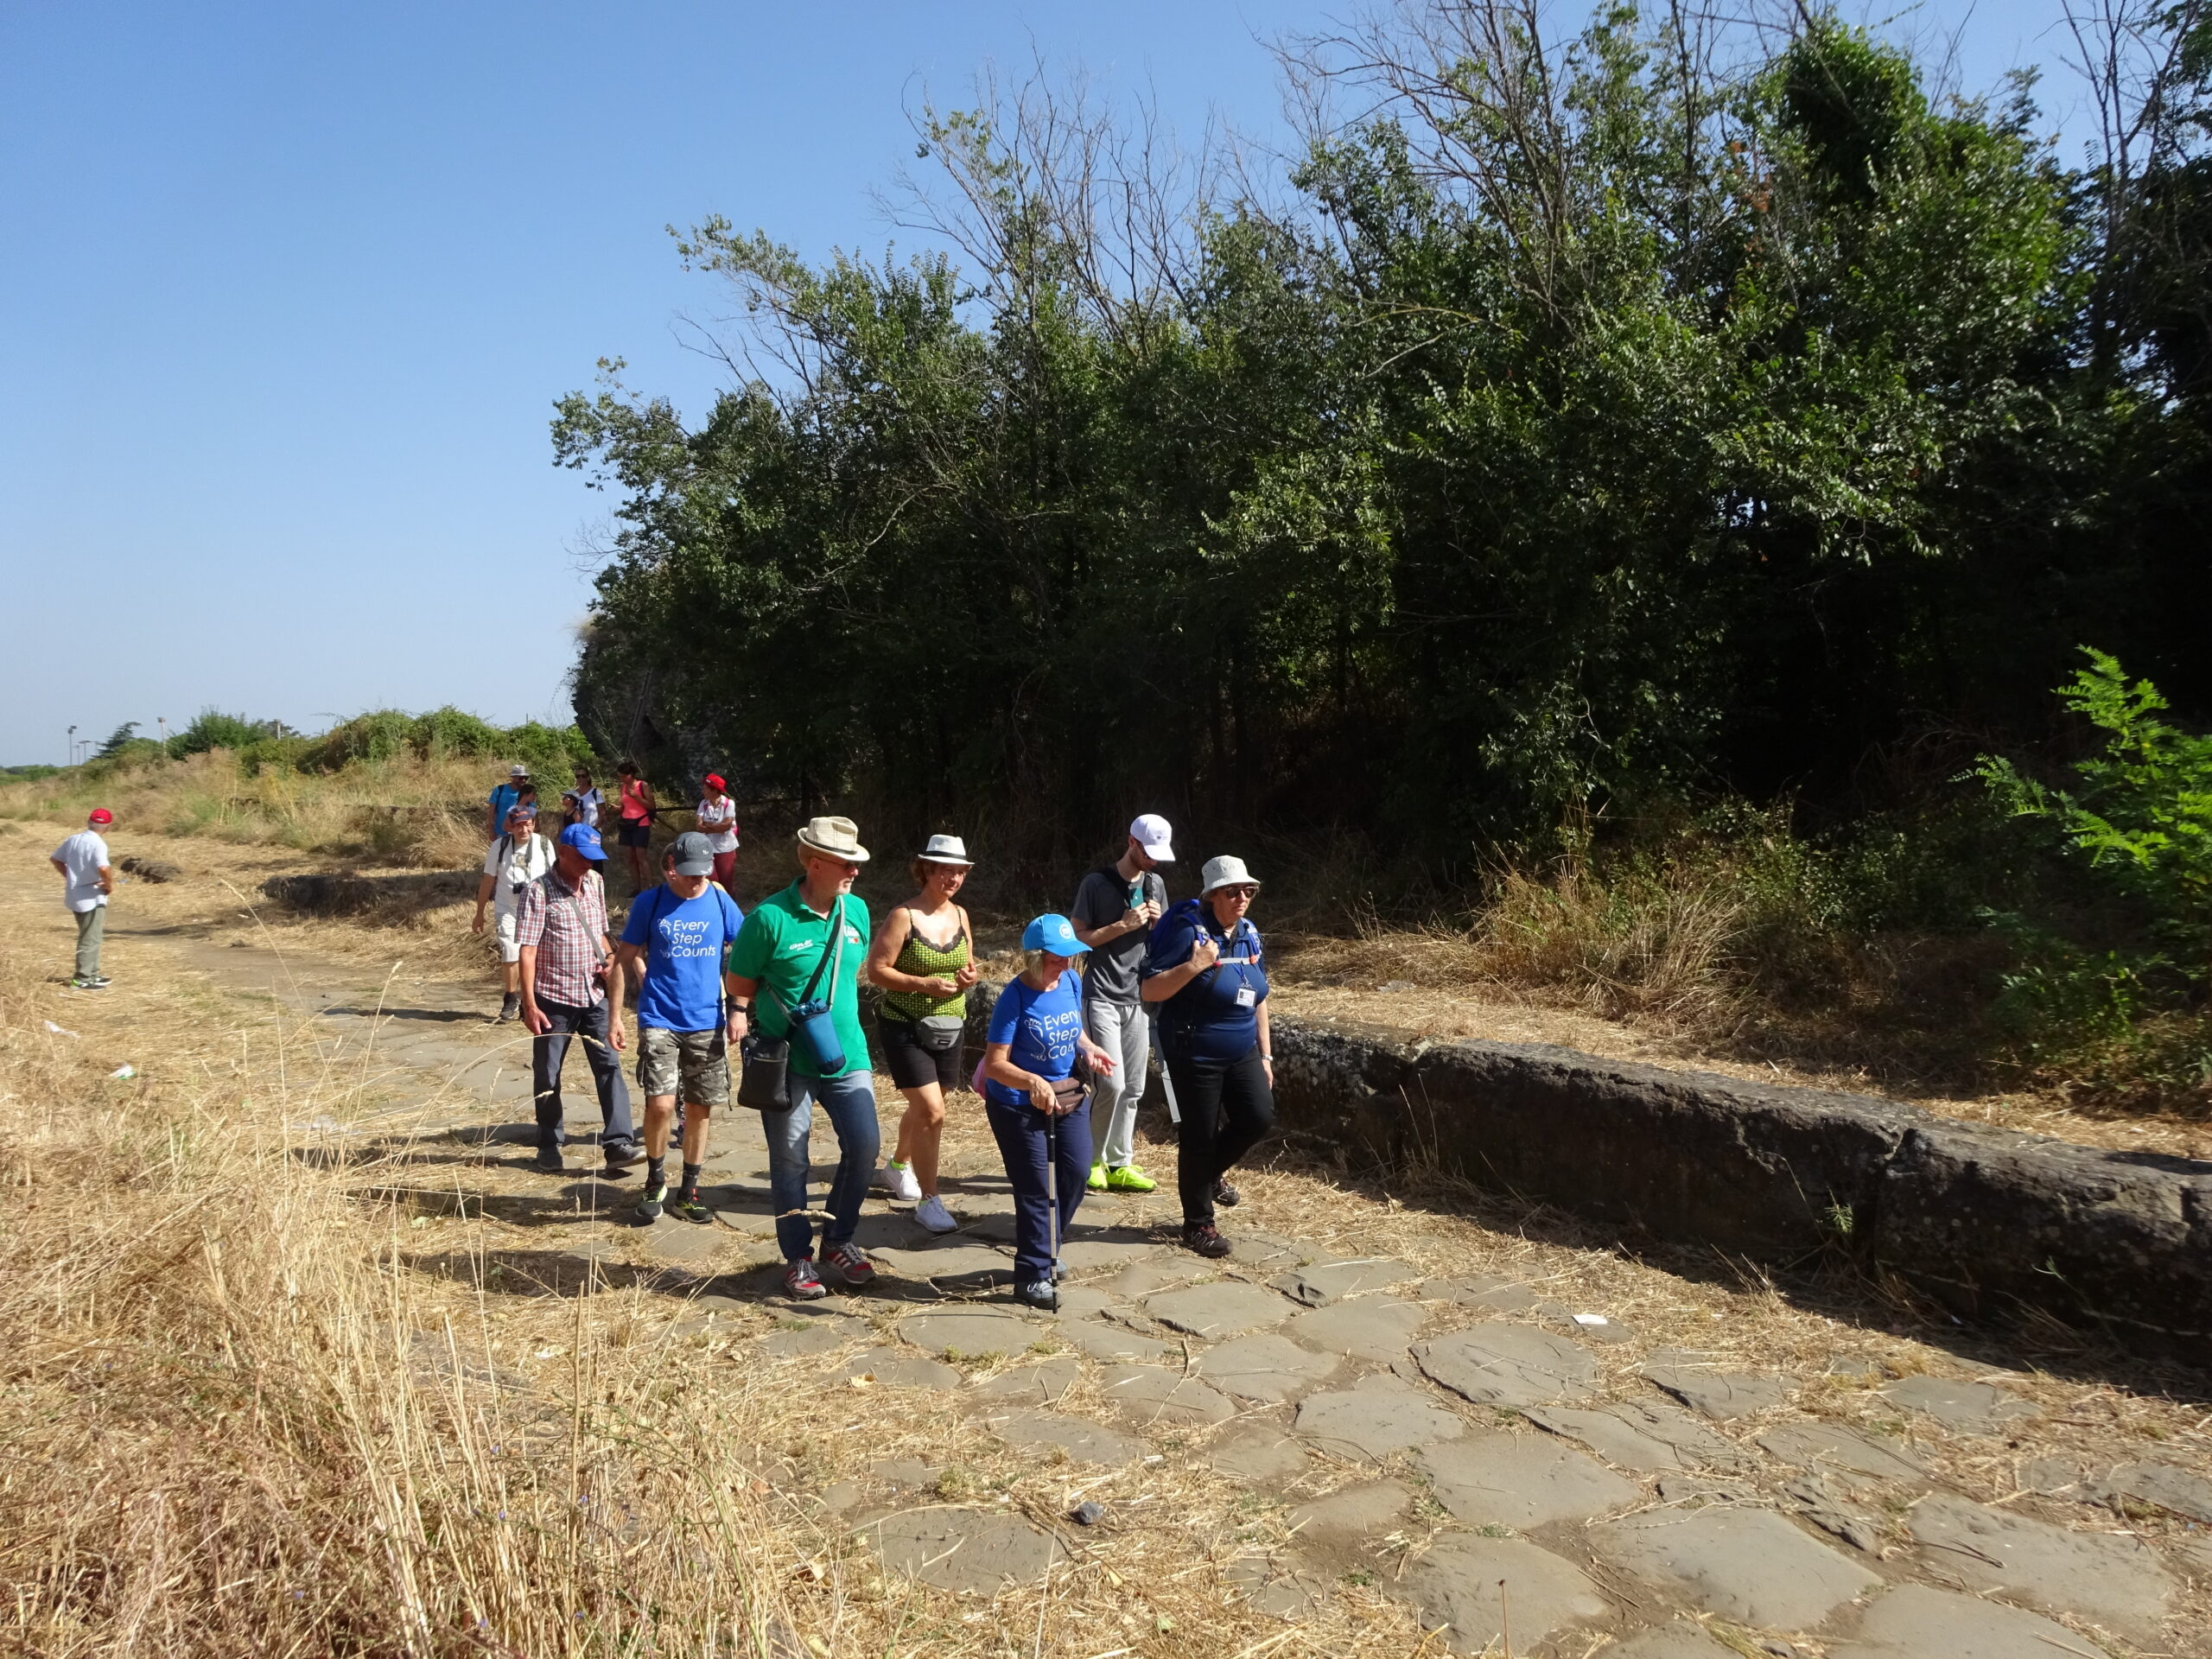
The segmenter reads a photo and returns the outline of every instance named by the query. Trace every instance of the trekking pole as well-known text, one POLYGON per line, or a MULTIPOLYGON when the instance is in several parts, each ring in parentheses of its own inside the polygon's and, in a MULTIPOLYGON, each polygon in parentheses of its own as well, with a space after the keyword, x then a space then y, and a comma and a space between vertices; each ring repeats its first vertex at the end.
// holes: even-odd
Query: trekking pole
POLYGON ((1059 1220, 1057 1192, 1057 1172, 1058 1135, 1058 1113, 1053 1112, 1046 1114, 1046 1135, 1047 1147, 1047 1190, 1049 1220, 1050 1265, 1050 1283, 1056 1286, 1059 1276, 1059 1220))
POLYGON ((1164 1051, 1158 1047, 1158 1022, 1155 1017, 1147 1015, 1148 1048, 1158 1053, 1160 1079, 1172 1123, 1179 1126, 1180 1120, 1179 1109, 1164 1051))

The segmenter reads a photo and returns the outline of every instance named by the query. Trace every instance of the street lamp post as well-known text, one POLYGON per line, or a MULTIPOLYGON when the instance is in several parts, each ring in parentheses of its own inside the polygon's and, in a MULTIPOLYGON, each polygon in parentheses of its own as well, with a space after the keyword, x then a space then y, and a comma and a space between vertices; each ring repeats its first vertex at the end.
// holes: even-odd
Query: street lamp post
POLYGON ((68 728, 67 764, 74 766, 76 759, 76 742, 74 735, 77 727, 72 724, 68 728))

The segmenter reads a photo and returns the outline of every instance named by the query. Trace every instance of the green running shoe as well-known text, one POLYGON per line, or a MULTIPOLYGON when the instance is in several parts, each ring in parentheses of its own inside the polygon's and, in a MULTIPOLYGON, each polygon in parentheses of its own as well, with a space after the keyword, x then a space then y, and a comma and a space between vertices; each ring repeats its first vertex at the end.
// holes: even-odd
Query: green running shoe
POLYGON ((1148 1192, 1156 1190, 1157 1182, 1133 1163, 1108 1168, 1104 1172, 1103 1185, 1106 1189, 1123 1192, 1148 1192))
POLYGON ((1091 1166, 1086 1183, 1086 1190, 1091 1192, 1103 1192, 1108 1189, 1108 1175, 1104 1164, 1096 1161, 1091 1166))
POLYGON ((659 1218, 663 1213, 667 1191, 665 1181, 662 1180, 648 1186, 635 1207, 635 1214, 644 1222, 650 1223, 659 1218))
POLYGON ((669 1205, 671 1213, 686 1221, 702 1224, 709 1223, 713 1220, 712 1211, 702 1203, 697 1186, 688 1186, 681 1189, 669 1205))

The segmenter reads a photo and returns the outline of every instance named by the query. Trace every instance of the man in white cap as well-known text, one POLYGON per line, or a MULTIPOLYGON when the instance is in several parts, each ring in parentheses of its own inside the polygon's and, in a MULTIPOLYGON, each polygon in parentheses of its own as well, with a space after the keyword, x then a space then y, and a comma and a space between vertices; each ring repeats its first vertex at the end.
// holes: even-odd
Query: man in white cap
POLYGON ((1135 1123, 1144 1089, 1150 1043, 1150 1019, 1140 995, 1138 969, 1144 958, 1148 932, 1166 910, 1166 887, 1158 867, 1173 861, 1171 826, 1163 817, 1145 813, 1132 823, 1121 859, 1084 877, 1070 913, 1077 938, 1090 952, 1083 979, 1084 1025, 1093 1043, 1116 1059, 1115 1071, 1095 1080, 1090 1125, 1096 1152, 1086 1186, 1094 1191, 1151 1192, 1157 1184, 1135 1161, 1135 1123))
POLYGON ((826 1294, 814 1261, 814 1230, 807 1216, 810 1131, 817 1101, 830 1119, 841 1154, 828 1195, 823 1257, 849 1286, 870 1283, 876 1270, 853 1238, 880 1151, 880 1130, 857 993, 869 949, 870 923, 867 906, 851 896, 852 884, 869 856, 851 819, 817 816, 796 834, 802 878, 761 901, 745 919, 726 960, 730 1039, 742 1042, 754 1017, 764 1037, 789 1039, 789 1110, 763 1113, 779 1247, 787 1262, 783 1286, 797 1300, 817 1300, 826 1294), (795 1033, 791 1010, 799 1004, 827 1005, 795 1033))

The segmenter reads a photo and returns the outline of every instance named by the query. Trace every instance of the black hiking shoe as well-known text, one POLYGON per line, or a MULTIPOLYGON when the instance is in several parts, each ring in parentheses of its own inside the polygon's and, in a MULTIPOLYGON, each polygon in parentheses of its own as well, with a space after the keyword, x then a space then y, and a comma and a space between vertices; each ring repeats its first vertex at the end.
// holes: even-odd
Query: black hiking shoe
POLYGON ((1211 1200, 1217 1205, 1224 1207, 1235 1207, 1241 1202, 1241 1195, 1237 1189, 1224 1179, 1217 1180, 1211 1200))
POLYGON ((712 1223, 713 1212, 702 1202, 698 1186, 695 1185, 682 1187, 669 1205, 670 1211, 678 1217, 690 1223, 703 1224, 712 1223))
POLYGON ((1211 1223, 1185 1224, 1182 1230, 1181 1242, 1184 1247, 1205 1257, 1217 1259, 1230 1255, 1231 1246, 1211 1223))
POLYGON ((667 1195, 666 1183, 663 1181, 650 1185, 635 1207, 635 1214, 645 1222, 649 1224, 658 1219, 664 1212, 664 1202, 667 1195))
POLYGON ((626 1147, 619 1146, 607 1148, 604 1154, 604 1173, 607 1178, 619 1179, 624 1170, 645 1160, 646 1155, 642 1147, 633 1143, 626 1147))
POLYGON ((557 1147, 542 1147, 536 1153, 533 1167, 539 1173, 550 1175, 560 1175, 567 1173, 567 1166, 563 1154, 557 1147))
POLYGON ((505 995, 499 1012, 493 1023, 502 1024, 512 1022, 518 1019, 520 1014, 520 1001, 518 994, 511 994, 505 995))

